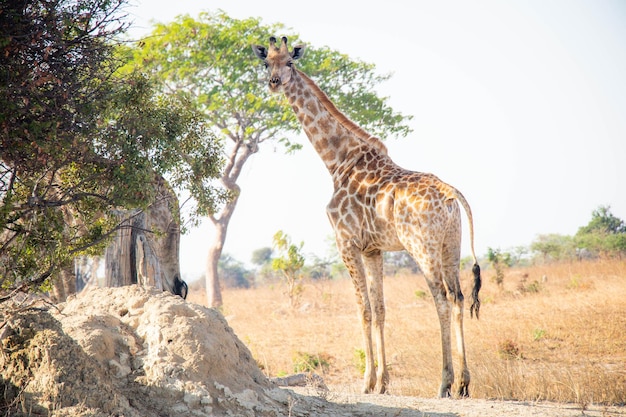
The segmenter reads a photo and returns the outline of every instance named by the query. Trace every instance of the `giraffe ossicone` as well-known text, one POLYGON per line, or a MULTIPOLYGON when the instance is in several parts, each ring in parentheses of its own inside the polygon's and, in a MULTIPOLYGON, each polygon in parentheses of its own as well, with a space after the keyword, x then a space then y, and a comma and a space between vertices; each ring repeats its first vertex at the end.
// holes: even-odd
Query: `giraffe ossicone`
POLYGON ((295 67, 294 61, 302 57, 305 47, 297 44, 290 52, 284 36, 279 47, 271 36, 269 48, 258 45, 253 46, 254 54, 264 62, 269 72, 269 87, 271 91, 284 93, 311 143, 322 159, 332 177, 334 191, 326 210, 336 235, 337 246, 355 287, 365 347, 366 364, 363 391, 384 393, 388 387, 389 379, 384 344, 383 252, 406 249, 420 267, 434 299, 440 323, 443 361, 442 381, 438 394, 443 397, 450 396, 454 377, 451 341, 451 322, 454 328, 461 375, 458 387, 459 396, 469 396, 470 373, 467 366, 463 330, 463 313, 464 299, 460 283, 461 218, 459 204, 463 207, 468 217, 472 254, 474 258, 471 315, 478 317, 480 304, 478 294, 481 284, 480 270, 474 251, 473 220, 470 206, 459 191, 431 174, 410 171, 396 165, 389 156, 384 142, 368 133, 342 113, 312 79, 295 67))

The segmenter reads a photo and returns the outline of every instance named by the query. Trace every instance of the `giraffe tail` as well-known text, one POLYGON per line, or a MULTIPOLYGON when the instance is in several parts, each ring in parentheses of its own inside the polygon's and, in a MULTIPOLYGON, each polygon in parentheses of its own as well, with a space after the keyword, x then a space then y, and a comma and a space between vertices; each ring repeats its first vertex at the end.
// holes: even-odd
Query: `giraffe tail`
POLYGON ((472 303, 470 307, 470 316, 473 317, 475 313, 477 319, 479 319, 479 312, 481 303, 479 297, 479 293, 482 283, 480 271, 480 268, 477 262, 473 266, 472 270, 474 277, 474 286, 472 290, 472 303))
POLYGON ((478 320, 479 316, 479 312, 481 303, 478 295, 482 285, 481 273, 475 252, 474 245, 474 233, 472 212, 469 204, 461 192, 450 186, 454 193, 454 197, 463 207, 467 215, 469 224, 470 243, 473 259, 474 257, 474 264, 472 268, 472 271, 474 279, 474 284, 471 297, 472 299, 472 303, 470 307, 470 316, 473 317, 475 315, 478 320))

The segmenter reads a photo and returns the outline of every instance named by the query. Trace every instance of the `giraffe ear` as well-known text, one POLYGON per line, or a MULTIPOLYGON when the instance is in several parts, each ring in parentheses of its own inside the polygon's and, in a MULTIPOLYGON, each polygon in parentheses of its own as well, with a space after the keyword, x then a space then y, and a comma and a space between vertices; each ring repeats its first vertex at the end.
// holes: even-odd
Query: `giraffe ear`
POLYGON ((303 53, 304 53, 305 47, 304 45, 295 45, 291 54, 291 55, 294 60, 296 60, 302 57, 303 53))
POLYGON ((252 45, 252 48, 255 54, 259 59, 264 60, 267 58, 267 49, 264 47, 260 45, 252 45))

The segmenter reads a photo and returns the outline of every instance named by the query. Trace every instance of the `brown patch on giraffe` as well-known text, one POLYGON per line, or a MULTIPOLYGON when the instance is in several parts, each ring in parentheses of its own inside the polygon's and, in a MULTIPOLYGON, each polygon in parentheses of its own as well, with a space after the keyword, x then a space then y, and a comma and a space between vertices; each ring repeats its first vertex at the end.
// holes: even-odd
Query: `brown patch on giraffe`
POLYGON ((307 110, 314 114, 317 114, 319 111, 317 104, 313 101, 308 101, 306 107, 307 110))
POLYGON ((341 189, 336 192, 335 197, 338 201, 341 200, 345 199, 347 196, 348 195, 346 190, 345 189, 341 189))
POLYGON ((367 175, 368 174, 364 171, 358 171, 354 176, 354 181, 359 182, 357 183, 362 183, 365 179, 367 175))
MULTIPOLYGON (((330 133, 331 128, 331 124, 328 118, 321 118, 323 119, 319 120, 318 125, 320 130, 323 134, 327 134, 330 133)), ((336 142, 336 138, 334 138, 335 140, 336 142)), ((331 142, 333 141, 331 138, 331 142)))

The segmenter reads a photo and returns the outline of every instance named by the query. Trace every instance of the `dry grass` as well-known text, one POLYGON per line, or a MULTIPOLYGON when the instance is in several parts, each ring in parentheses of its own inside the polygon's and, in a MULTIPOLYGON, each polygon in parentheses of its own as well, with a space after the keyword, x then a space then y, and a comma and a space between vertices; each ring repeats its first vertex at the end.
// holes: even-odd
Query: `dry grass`
MULTIPOLYGON (((480 321, 466 317, 465 331, 469 365, 472 376, 471 395, 476 398, 485 398, 574 402, 584 407, 589 403, 624 404, 626 400, 626 261, 610 260, 572 263, 506 270, 503 288, 491 281, 492 271, 483 271, 482 305, 480 321)), ((300 310, 293 311, 280 285, 246 290, 224 290, 225 316, 237 335, 247 344, 260 365, 270 377, 294 373, 294 364, 302 353, 322 357, 327 365, 320 370, 327 384, 358 390, 361 384, 358 360, 361 338, 352 283, 348 280, 308 283, 305 287, 300 310)), ((386 279, 385 286, 387 311, 386 330, 386 345, 390 366, 390 394, 432 397, 440 384, 441 367, 439 326, 431 296, 422 297, 419 292, 428 290, 421 276, 400 276, 386 279)), ((468 273, 461 277, 468 287, 471 281, 468 273)))

